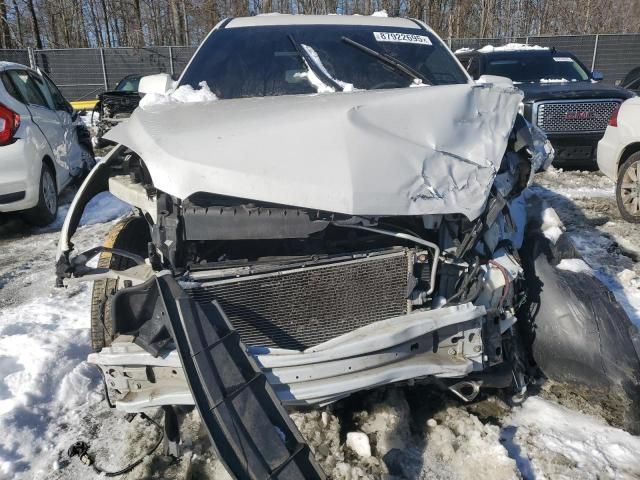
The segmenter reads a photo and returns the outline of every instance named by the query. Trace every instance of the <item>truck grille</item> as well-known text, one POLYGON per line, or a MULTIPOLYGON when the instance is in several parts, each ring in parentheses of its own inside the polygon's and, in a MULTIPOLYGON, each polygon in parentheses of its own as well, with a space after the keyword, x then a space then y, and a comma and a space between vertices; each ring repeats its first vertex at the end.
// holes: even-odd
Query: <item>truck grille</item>
POLYGON ((540 102, 537 106, 536 124, 547 133, 570 133, 593 132, 604 132, 610 118, 614 111, 620 104, 621 100, 594 100, 592 101, 566 101, 540 102))
POLYGON ((394 251, 336 263, 286 270, 263 274, 204 283, 199 287, 186 289, 189 295, 201 304, 217 300, 246 345, 274 347, 297 350, 303 350, 373 322, 408 313, 407 291, 410 268, 410 252, 405 250, 394 251))

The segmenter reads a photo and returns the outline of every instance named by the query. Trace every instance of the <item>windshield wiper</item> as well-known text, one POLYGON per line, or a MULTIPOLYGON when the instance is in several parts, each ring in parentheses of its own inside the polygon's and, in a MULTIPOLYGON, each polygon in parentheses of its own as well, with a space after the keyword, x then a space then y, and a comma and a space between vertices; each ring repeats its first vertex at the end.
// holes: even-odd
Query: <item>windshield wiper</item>
POLYGON ((290 33, 288 37, 290 41, 298 53, 303 59, 307 65, 316 75, 324 84, 333 87, 337 92, 344 89, 333 79, 325 73, 315 61, 308 53, 295 39, 290 33))
POLYGON ((397 71, 414 80, 417 79, 426 85, 432 85, 421 73, 399 60, 387 54, 379 52, 351 39, 342 35, 341 40, 346 43, 360 50, 369 55, 390 66, 397 71))

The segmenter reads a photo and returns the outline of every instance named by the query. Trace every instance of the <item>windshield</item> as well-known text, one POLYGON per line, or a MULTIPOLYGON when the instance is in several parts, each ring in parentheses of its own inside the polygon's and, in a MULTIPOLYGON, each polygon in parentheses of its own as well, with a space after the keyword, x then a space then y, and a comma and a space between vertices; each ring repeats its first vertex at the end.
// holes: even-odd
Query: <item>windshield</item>
POLYGON ((504 76, 509 78, 516 82, 575 81, 589 81, 589 75, 585 70, 573 57, 565 55, 533 55, 524 53, 520 56, 512 55, 501 57, 487 57, 486 74, 504 76))
POLYGON ((180 84, 197 88, 200 82, 206 81, 211 90, 221 99, 299 94, 360 89, 365 90, 391 88, 403 88, 420 83, 396 65, 353 46, 355 42, 385 56, 391 57, 417 73, 431 85, 467 83, 468 79, 452 55, 431 33, 417 29, 388 27, 307 25, 301 26, 227 28, 216 31, 206 40, 183 75, 180 84))
POLYGON ((121 80, 116 87, 115 90, 120 91, 133 92, 137 92, 139 84, 140 77, 127 77, 121 80))

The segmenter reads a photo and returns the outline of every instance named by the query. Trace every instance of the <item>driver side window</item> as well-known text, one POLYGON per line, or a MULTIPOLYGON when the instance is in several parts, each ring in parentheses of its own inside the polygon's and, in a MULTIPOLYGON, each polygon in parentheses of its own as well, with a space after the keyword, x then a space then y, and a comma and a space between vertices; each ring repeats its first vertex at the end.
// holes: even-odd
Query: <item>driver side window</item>
POLYGON ((53 98, 54 102, 56 106, 56 110, 69 110, 70 105, 66 99, 62 94, 58 88, 45 73, 43 77, 45 83, 53 98))
POLYGON ((50 108, 49 104, 31 76, 27 71, 19 70, 9 70, 7 73, 10 78, 24 100, 28 104, 50 108))
POLYGON ((68 111, 69 107, 67 102, 54 84, 44 75, 41 77, 33 74, 34 81, 46 99, 51 109, 58 111, 68 111))
POLYGON ((37 87, 42 95, 45 99, 48 107, 52 110, 57 110, 53 97, 51 93, 45 85, 42 79, 36 75, 31 74, 29 75, 33 82, 37 87))

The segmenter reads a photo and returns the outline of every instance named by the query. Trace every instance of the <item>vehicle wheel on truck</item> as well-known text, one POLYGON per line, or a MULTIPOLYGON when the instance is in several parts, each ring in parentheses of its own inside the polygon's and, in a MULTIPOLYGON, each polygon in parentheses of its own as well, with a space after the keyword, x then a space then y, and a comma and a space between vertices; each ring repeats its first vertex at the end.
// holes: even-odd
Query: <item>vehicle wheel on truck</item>
POLYGON ((25 217, 28 222, 34 225, 42 227, 48 225, 54 221, 56 217, 58 209, 58 192, 54 174, 52 170, 48 165, 43 163, 39 186, 39 196, 37 205, 31 209, 25 212, 25 217))
POLYGON ((627 159, 619 170, 618 177, 616 184, 616 201, 621 215, 624 220, 634 223, 640 223, 640 152, 636 152, 627 159))
MULTIPOLYGON (((93 287, 91 305, 91 339, 93 351, 99 351, 104 347, 110 345, 114 337, 113 324, 111 316, 111 297, 117 290, 119 280, 111 279, 102 279, 94 282, 93 287)), ((150 239, 147 222, 140 216, 129 216, 116 223, 108 233, 103 244, 105 247, 121 249, 146 257, 147 244, 150 239)), ((103 252, 98 257, 98 268, 109 268, 115 270, 123 270, 135 266, 135 262, 115 254, 103 252)))

